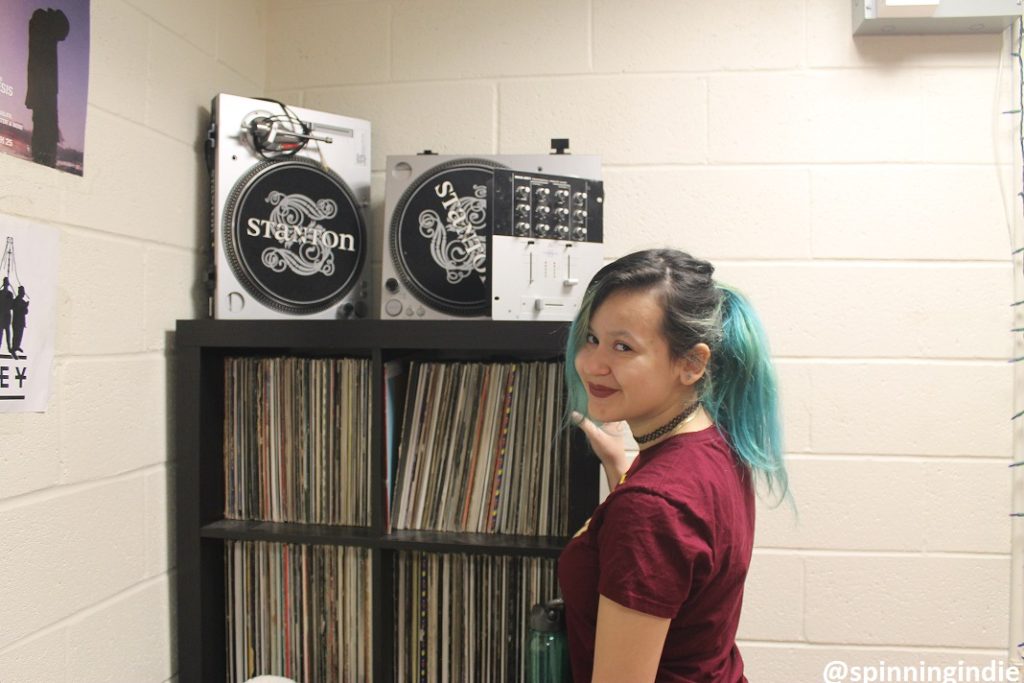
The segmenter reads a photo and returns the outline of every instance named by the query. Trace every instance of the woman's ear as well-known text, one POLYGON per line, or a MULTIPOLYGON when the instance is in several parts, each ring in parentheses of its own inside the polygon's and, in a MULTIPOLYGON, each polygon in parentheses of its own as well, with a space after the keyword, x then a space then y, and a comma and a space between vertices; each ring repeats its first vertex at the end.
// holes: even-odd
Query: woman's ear
POLYGON ((697 343, 685 354, 681 360, 680 367, 681 379, 684 384, 688 386, 694 385, 703 377, 710 359, 711 352, 709 346, 704 343, 697 343))

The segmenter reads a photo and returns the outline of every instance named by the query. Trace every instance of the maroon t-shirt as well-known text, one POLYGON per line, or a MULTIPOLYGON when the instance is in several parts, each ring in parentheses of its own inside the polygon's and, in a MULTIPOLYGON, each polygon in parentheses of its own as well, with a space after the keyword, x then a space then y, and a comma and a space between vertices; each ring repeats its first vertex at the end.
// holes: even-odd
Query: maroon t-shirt
POLYGON ((735 643, 744 587, 753 545, 755 507, 750 475, 714 425, 701 431, 681 434, 641 451, 626 474, 626 481, 616 487, 562 552, 558 565, 559 580, 565 604, 571 664, 575 683, 591 683, 599 594, 633 610, 671 619, 657 674, 658 683, 745 683, 742 658, 735 643))

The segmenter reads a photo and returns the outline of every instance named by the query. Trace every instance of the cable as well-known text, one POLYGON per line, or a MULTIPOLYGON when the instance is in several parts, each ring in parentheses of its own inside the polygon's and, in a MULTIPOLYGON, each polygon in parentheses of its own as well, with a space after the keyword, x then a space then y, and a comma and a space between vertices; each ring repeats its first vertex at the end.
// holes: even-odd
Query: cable
POLYGON ((996 171, 1003 205, 1006 227, 1010 240, 1011 247, 1016 244, 1014 229, 1014 221, 1012 213, 1015 201, 1009 198, 1002 168, 1000 152, 1006 140, 1000 138, 1000 117, 1010 112, 1001 111, 1004 66, 1005 54, 1013 51, 1013 38, 1014 24, 1012 23, 1002 34, 1002 38, 997 69, 997 76, 994 92, 992 109, 994 118, 992 128, 993 155, 996 163, 996 171), (1011 43, 1007 50, 1007 38, 1011 43))
POLYGON ((292 157, 308 145, 313 128, 297 116, 282 102, 272 98, 256 97, 255 99, 274 103, 282 109, 282 114, 254 118, 249 124, 247 130, 253 143, 254 148, 261 158, 268 160, 292 157), (276 136, 281 133, 279 125, 284 126, 284 135, 290 139, 280 143, 276 143, 276 136), (301 133, 301 137, 293 134, 301 133), (299 130, 295 130, 296 125, 299 130))
MULTIPOLYGON (((1018 104, 1016 112, 1018 119, 1018 141, 1021 153, 1021 190, 1018 194, 1022 202, 1022 211, 1024 211, 1024 58, 1022 58, 1022 48, 1024 48, 1024 17, 1016 21, 1018 29, 1017 34, 1018 39, 1016 49, 1010 53, 1016 57, 1018 69, 1018 104)), ((1011 36, 1011 50, 1013 45, 1011 36)), ((1011 239, 1015 236, 1011 234, 1011 239)), ((1000 61, 1003 59, 1001 54, 1000 61)))

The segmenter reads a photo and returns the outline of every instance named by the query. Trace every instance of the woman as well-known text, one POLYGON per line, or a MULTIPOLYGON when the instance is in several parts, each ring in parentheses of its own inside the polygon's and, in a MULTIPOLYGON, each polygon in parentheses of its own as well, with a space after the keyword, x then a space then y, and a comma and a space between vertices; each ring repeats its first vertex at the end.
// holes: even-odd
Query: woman
POLYGON ((782 459, 775 379, 762 329, 748 302, 736 292, 715 283, 711 264, 672 249, 632 253, 600 269, 590 284, 570 333, 566 369, 573 420, 583 429, 603 465, 612 491, 562 553, 559 562, 559 579, 565 605, 574 683, 712 682, 733 683, 746 680, 735 637, 753 542, 755 478, 783 498, 787 495, 787 478, 782 459), (617 424, 627 422, 641 450, 629 469, 617 424))

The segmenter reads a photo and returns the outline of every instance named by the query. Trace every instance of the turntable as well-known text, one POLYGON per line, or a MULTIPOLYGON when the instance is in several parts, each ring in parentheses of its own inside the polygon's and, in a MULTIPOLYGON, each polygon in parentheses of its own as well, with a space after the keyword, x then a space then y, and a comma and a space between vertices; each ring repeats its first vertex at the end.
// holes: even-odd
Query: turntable
POLYGON ((574 316, 587 284, 603 263, 603 190, 599 157, 562 154, 453 156, 425 153, 417 156, 388 156, 385 195, 385 228, 381 272, 381 319, 425 319, 568 320, 574 316))
POLYGON ((211 170, 213 272, 212 313, 216 318, 367 318, 370 299, 368 265, 369 236, 365 216, 370 184, 370 124, 363 120, 284 105, 274 101, 220 94, 213 100, 211 129, 207 142, 207 163, 211 170))

